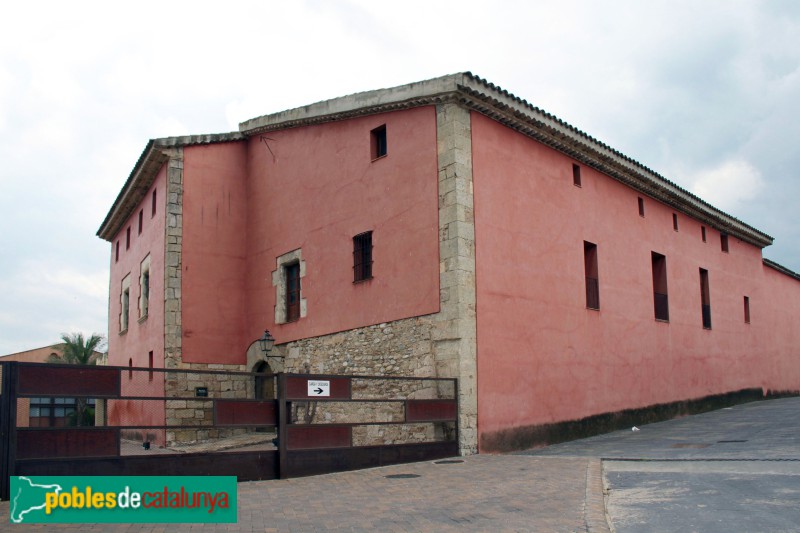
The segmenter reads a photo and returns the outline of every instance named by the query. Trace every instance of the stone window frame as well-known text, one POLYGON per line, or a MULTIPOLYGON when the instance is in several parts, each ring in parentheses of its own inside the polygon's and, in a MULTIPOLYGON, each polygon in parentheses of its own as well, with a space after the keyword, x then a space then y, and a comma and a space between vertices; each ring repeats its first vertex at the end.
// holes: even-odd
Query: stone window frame
POLYGON ((129 273, 121 280, 120 305, 121 303, 119 319, 120 329, 120 334, 127 332, 129 325, 130 303, 130 286, 131 274, 129 273))
POLYGON ((140 294, 138 302, 139 314, 139 322, 146 320, 149 315, 151 282, 152 279, 150 266, 151 262, 151 257, 149 253, 143 260, 140 265, 139 288, 139 294, 140 294))
POLYGON ((286 304, 287 288, 286 267, 293 264, 299 264, 299 276, 301 281, 300 294, 300 318, 307 317, 307 302, 303 295, 304 292, 302 280, 306 274, 306 263, 302 258, 302 249, 297 249, 286 253, 276 258, 276 268, 272 273, 272 286, 276 288, 274 314, 276 324, 283 324, 288 323, 286 304))

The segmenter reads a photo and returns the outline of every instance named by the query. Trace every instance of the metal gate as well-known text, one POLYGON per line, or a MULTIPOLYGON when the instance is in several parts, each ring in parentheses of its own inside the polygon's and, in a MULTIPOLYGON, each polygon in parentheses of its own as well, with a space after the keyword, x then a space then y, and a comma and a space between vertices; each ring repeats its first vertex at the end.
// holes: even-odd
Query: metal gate
POLYGON ((447 457, 458 455, 457 384, 455 379, 366 376, 252 373, 204 370, 61 365, 11 362, 0 364, 2 383, 0 398, 0 499, 8 499, 9 475, 235 475, 240 481, 285 478, 447 457))

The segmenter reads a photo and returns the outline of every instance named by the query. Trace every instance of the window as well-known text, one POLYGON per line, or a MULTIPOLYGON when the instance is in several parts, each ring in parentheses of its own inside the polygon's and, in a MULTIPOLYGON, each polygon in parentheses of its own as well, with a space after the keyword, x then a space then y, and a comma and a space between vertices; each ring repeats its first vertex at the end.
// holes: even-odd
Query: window
POLYGON ((126 249, 127 251, 130 247, 130 241, 131 229, 129 226, 126 230, 126 249))
POLYGON ((598 266, 597 253, 597 246, 591 242, 584 241, 584 254, 585 272, 586 294, 586 307, 589 309, 600 310, 599 297, 598 266))
POLYGON ((581 173, 579 165, 575 164, 573 164, 573 184, 578 187, 581 187, 581 173))
POLYGON ((750 301, 748 296, 744 296, 744 319, 745 323, 749 324, 750 322, 750 301))
POLYGON ((678 217, 676 213, 673 213, 672 218, 673 216, 673 228, 675 232, 679 231, 678 222, 678 217))
POLYGON ((372 231, 353 236, 354 283, 370 279, 372 278, 372 231))
POLYGON ((151 204, 151 218, 155 216, 156 212, 157 198, 157 193, 155 188, 152 193, 151 204))
POLYGON ((724 234, 720 234, 721 244, 721 248, 722 252, 728 253, 729 251, 728 235, 724 234))
POLYGON ((666 257, 655 252, 651 252, 653 282, 654 302, 654 310, 656 320, 669 321, 669 314, 667 284, 666 257))
POLYGON ((142 262, 140 268, 140 288, 139 311, 139 318, 142 319, 147 317, 149 313, 150 278, 150 256, 148 255, 142 262))
POLYGON ((373 160, 387 155, 387 143, 386 124, 376 128, 371 131, 371 157, 373 160))
POLYGON ((133 365, 132 358, 129 358, 129 365, 128 363, 129 371, 128 376, 129 380, 132 379, 133 374, 132 367, 133 369, 133 365))
POLYGON ((300 281, 300 266, 298 262, 284 266, 286 282, 286 297, 285 301, 286 315, 286 322, 290 322, 298 320, 300 316, 300 292, 301 288, 300 281))
POLYGON ((644 199, 640 197, 638 199, 638 206, 639 214, 642 218, 643 217, 645 216, 644 203, 644 199))
POLYGON ((149 369, 149 381, 153 381, 154 373, 153 374, 154 362, 154 358, 153 351, 149 351, 148 355, 149 369))
POLYGON ((117 240, 116 243, 115 262, 118 262, 119 258, 120 244, 119 240, 117 240))
POLYGON ((711 316, 710 297, 708 271, 706 269, 699 268, 700 278, 701 302, 702 321, 703 328, 707 329, 711 329, 711 316))
POLYGON ((701 234, 702 240, 705 244, 706 241, 707 243, 706 230, 705 226, 701 226, 701 234))
POLYGON ((124 332, 128 329, 129 317, 130 291, 130 273, 122 281, 121 296, 120 303, 121 301, 120 324, 120 332, 124 332))
POLYGON ((95 408, 95 399, 71 398, 48 398, 30 398, 29 427, 53 427, 76 426, 91 426, 95 424, 91 414, 95 408), (81 419, 76 415, 76 411, 83 413, 81 419))
POLYGON ((143 226, 143 210, 142 208, 139 212, 138 217, 138 234, 141 235, 143 226))
POLYGON ((296 249, 276 257, 276 268, 272 273, 272 284, 275 288, 274 320, 277 325, 297 320, 307 316, 307 301, 303 296, 302 279, 306 274, 306 263, 302 258, 302 249, 296 249))

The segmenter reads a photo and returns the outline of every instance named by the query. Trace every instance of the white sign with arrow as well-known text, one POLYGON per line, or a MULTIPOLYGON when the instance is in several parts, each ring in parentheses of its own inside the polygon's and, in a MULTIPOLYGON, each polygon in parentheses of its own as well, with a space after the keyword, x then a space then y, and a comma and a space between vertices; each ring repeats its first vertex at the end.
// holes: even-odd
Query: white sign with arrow
POLYGON ((322 381, 308 380, 308 396, 312 397, 317 396, 321 396, 330 397, 330 381, 322 381))

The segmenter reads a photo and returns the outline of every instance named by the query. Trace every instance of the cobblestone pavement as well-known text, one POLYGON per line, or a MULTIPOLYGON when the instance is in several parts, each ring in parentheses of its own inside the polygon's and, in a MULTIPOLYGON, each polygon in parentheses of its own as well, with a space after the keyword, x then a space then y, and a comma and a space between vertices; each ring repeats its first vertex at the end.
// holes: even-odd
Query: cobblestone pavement
MULTIPOLYGON (((479 455, 465 458, 459 463, 426 462, 296 479, 238 483, 238 524, 200 524, 188 525, 142 524, 8 525, 9 531, 140 531, 144 532, 225 531, 295 532, 339 531, 424 532, 505 531, 608 531, 604 518, 600 462, 591 458, 504 456, 479 455), (398 478, 386 477, 398 474, 406 475, 398 478)), ((0 530, 8 524, 9 503, 0 504, 0 530)))

